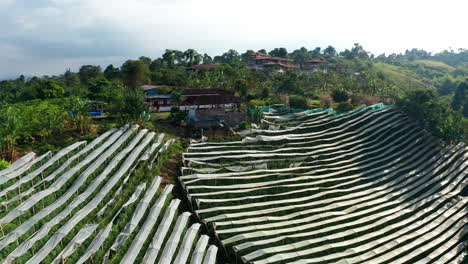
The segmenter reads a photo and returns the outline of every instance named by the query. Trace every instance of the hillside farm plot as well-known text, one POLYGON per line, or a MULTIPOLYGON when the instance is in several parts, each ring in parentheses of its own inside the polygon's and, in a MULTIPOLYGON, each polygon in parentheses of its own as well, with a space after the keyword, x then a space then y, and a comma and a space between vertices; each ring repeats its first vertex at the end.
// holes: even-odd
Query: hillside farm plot
POLYGON ((103 134, 91 142, 78 142, 56 153, 47 153, 39 157, 32 153, 24 157, 7 169, 0 172, 0 197, 2 206, 0 212, 0 263, 175 263, 216 263, 217 247, 210 244, 209 237, 203 234, 199 223, 192 223, 188 212, 178 212, 180 201, 172 196, 173 185, 162 186, 162 178, 155 175, 153 165, 170 154, 173 140, 136 126, 126 126, 119 129, 113 129, 103 134))
POLYGON ((180 181, 198 217, 214 235, 228 256, 238 263, 461 263, 466 256, 467 227, 467 200, 466 196, 468 153, 465 144, 446 145, 431 137, 393 106, 374 105, 339 115, 327 108, 293 113, 270 110, 265 116, 262 127, 242 132, 243 140, 224 142, 193 142, 185 155, 180 181))

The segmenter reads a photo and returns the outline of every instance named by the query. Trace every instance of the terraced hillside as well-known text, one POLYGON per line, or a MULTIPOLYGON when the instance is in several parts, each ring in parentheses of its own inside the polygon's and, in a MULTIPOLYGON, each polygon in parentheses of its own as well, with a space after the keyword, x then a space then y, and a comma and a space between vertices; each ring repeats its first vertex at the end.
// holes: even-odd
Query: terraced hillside
POLYGON ((161 178, 153 175, 153 164, 170 151, 172 139, 168 139, 162 134, 157 135, 153 132, 133 126, 110 130, 91 142, 80 142, 66 148, 55 154, 47 153, 37 158, 32 154, 27 155, 5 170, 0 172, 0 196, 2 204, 0 215, 0 263, 177 263, 208 264, 216 262, 217 248, 209 244, 209 236, 201 234, 200 224, 190 222, 191 213, 178 211, 180 201, 172 196, 173 185, 161 186, 161 178))
POLYGON ((231 259, 240 263, 425 263, 461 263, 466 256, 467 226, 467 200, 466 196, 468 154, 466 145, 446 146, 428 135, 395 108, 378 105, 339 115, 326 109, 294 113, 271 112, 266 114, 264 126, 269 128, 244 131, 242 141, 193 143, 184 155, 183 174, 180 178, 198 217, 208 226, 231 259))

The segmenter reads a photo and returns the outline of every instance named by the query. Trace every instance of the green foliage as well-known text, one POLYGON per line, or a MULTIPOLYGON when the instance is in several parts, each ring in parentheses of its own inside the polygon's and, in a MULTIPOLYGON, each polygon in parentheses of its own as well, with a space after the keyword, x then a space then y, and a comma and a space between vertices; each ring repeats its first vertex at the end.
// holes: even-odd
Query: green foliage
POLYGON ((131 88, 135 90, 139 89, 141 86, 149 82, 149 65, 140 60, 127 60, 121 67, 122 76, 124 84, 131 88))
POLYGON ((0 159, 0 171, 5 169, 9 167, 10 166, 10 162, 7 161, 3 159, 0 159))
POLYGON ((346 91, 340 90, 334 90, 332 94, 333 100, 336 102, 344 102, 348 100, 349 99, 349 95, 346 91))
POLYGON ((295 95, 291 95, 289 98, 289 104, 291 108, 300 109, 305 109, 309 108, 307 101, 307 99, 303 96, 295 95))
POLYGON ((81 66, 78 73, 80 81, 82 85, 87 85, 90 80, 94 78, 96 78, 102 76, 102 71, 100 66, 90 65, 84 65, 82 66, 81 66))
POLYGON ((468 81, 466 81, 458 85, 458 86, 455 92, 451 105, 454 110, 462 112, 465 118, 468 118, 468 81))
POLYGON ((342 102, 337 105, 336 110, 343 112, 345 112, 353 110, 354 106, 351 103, 347 102, 342 102))
POLYGON ((454 142, 463 140, 463 119, 460 113, 453 110, 446 104, 437 98, 435 92, 428 90, 415 90, 407 93, 407 96, 399 100, 398 103, 402 111, 415 120, 423 127, 435 136, 450 142, 454 142))

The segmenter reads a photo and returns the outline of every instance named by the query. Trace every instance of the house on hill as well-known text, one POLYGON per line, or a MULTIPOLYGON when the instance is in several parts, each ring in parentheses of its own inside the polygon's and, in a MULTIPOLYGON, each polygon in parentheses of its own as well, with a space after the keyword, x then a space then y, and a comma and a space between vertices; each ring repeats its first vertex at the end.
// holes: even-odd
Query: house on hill
POLYGON ((187 72, 196 72, 202 70, 207 70, 212 69, 216 67, 216 65, 212 64, 198 64, 200 65, 196 65, 189 67, 186 68, 187 72))
POLYGON ((299 66, 292 64, 292 60, 284 58, 279 57, 275 57, 259 52, 254 52, 249 54, 247 61, 247 67, 255 69, 263 69, 272 71, 277 72, 283 72, 287 70, 298 70, 299 66))
POLYGON ((241 102, 240 98, 235 96, 234 92, 221 89, 186 89, 182 91, 180 97, 174 95, 161 89, 162 86, 143 85, 143 89, 145 89, 146 97, 145 103, 149 106, 150 111, 161 112, 170 112, 172 107, 177 107, 181 110, 200 109, 220 109, 237 108, 241 102))
POLYGON ((324 70, 326 65, 327 65, 327 62, 319 59, 313 59, 309 60, 305 60, 302 65, 301 70, 303 72, 308 73, 312 72, 316 72, 320 70, 324 70))

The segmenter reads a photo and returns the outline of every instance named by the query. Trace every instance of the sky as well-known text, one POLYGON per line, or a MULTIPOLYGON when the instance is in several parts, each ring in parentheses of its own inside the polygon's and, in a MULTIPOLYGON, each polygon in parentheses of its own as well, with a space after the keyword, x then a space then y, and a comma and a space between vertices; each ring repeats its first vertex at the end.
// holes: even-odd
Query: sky
POLYGON ((142 55, 154 58, 159 57, 167 48, 183 50, 194 48, 200 53, 207 53, 212 56, 221 54, 231 48, 243 52, 248 49, 256 50, 263 49, 270 50, 276 47, 285 47, 290 51, 302 47, 310 49, 331 45, 340 51, 359 43, 367 50, 375 54, 403 52, 407 49, 416 48, 437 52, 447 49, 468 48, 468 24, 466 20, 467 0, 295 0, 282 1, 272 0, 167 0, 0 0, 0 79, 16 77, 21 74, 38 76, 61 74, 67 69, 77 71, 84 64, 120 66, 125 60, 137 58, 142 55))

